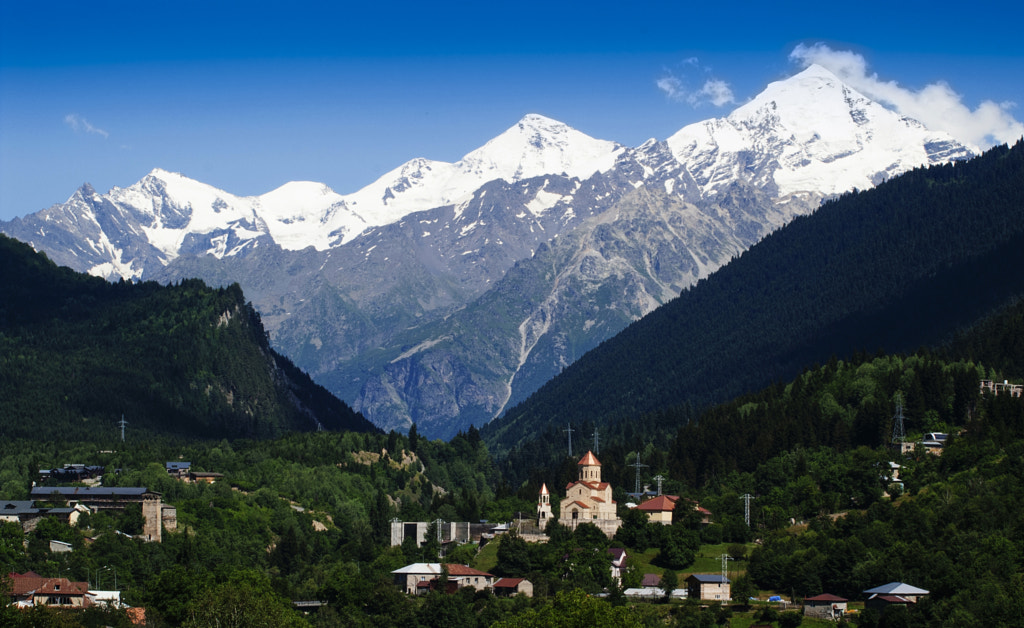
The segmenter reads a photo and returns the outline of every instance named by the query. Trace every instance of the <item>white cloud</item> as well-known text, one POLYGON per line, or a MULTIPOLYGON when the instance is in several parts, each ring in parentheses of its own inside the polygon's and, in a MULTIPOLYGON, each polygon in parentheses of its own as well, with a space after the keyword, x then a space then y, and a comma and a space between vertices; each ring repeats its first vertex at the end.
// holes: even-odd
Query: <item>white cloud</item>
POLYGON ((695 57, 690 57, 681 62, 679 73, 667 69, 664 76, 656 81, 656 85, 670 100, 686 103, 694 107, 707 103, 719 107, 735 102, 734 95, 728 83, 720 79, 714 78, 706 78, 701 89, 690 89, 686 78, 690 78, 697 82, 703 77, 699 75, 710 75, 710 69, 700 65, 699 60, 695 57))
POLYGON ((72 113, 65 116, 64 122, 76 132, 82 131, 87 133, 99 135, 106 139, 109 137, 109 133, 102 129, 94 126, 83 117, 76 113, 72 113))
POLYGON ((681 101, 685 100, 685 91, 680 80, 672 76, 668 76, 657 80, 655 85, 670 99, 676 101, 681 101))
POLYGON ((990 100, 984 101, 973 111, 962 102, 962 96, 954 91, 947 82, 936 82, 916 91, 900 86, 896 81, 881 81, 875 72, 869 74, 867 63, 863 56, 852 51, 834 50, 825 44, 819 43, 812 46, 799 45, 790 53, 790 60, 804 67, 815 64, 825 67, 850 86, 871 99, 891 107, 901 114, 918 120, 930 129, 947 132, 959 141, 977 148, 985 148, 997 143, 1012 143, 1024 135, 1024 125, 1009 113, 1015 103, 997 103, 990 100))
POLYGON ((734 95, 728 84, 724 81, 716 79, 712 79, 707 81, 699 92, 702 96, 706 96, 713 105, 720 107, 730 103, 735 103, 734 95))

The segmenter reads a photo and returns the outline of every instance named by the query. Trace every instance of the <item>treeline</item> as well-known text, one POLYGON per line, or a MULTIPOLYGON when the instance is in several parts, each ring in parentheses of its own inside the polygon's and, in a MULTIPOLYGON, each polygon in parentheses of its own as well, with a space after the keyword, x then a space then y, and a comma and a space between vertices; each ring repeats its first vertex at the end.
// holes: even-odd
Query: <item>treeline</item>
POLYGON ((700 409, 778 381, 789 380, 809 364, 826 362, 832 355, 848 358, 858 351, 904 352, 945 342, 957 331, 1024 293, 1024 276, 1014 271, 1024 263, 1024 142, 1011 147, 996 147, 974 160, 912 171, 867 191, 849 194, 823 205, 814 215, 798 219, 769 236, 715 274, 592 351, 528 399, 482 430, 495 455, 503 458, 518 445, 532 442, 556 416, 558 423, 605 425, 619 417, 640 417, 686 402, 700 409))
POLYGON ((0 234, 0 290, 5 296, 0 302, 0 430, 5 436, 91 440, 117 437, 117 424, 123 416, 133 430, 205 437, 269 437, 291 430, 339 429, 374 430, 373 426, 271 349, 259 318, 237 285, 213 290, 197 279, 166 287, 150 282, 135 284, 122 281, 114 284, 58 267, 23 244, 0 234))

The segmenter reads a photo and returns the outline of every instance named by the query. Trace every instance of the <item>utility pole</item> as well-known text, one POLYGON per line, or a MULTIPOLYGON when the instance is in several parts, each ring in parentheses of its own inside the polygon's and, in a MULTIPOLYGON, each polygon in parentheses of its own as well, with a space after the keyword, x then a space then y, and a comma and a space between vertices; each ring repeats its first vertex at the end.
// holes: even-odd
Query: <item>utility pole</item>
POLYGON ((749 529, 750 525, 750 501, 756 498, 748 493, 743 494, 745 495, 740 496, 740 499, 744 500, 745 504, 744 510, 745 522, 749 529))
POLYGON ((569 458, 573 457, 572 442, 572 432, 575 431, 571 428, 571 424, 567 424, 567 428, 562 432, 567 432, 568 436, 568 448, 569 458))
POLYGON ((593 452, 596 454, 600 454, 599 447, 599 438, 598 429, 595 427, 593 434, 593 452))
POLYGON ((121 430, 121 441, 124 442, 125 438, 124 432, 125 428, 128 423, 127 423, 124 418, 124 417, 123 413, 121 419, 118 424, 120 426, 121 430))
POLYGON ((662 493, 662 482, 663 482, 665 478, 661 475, 660 474, 656 476, 653 479, 657 481, 658 487, 658 495, 660 496, 662 493))

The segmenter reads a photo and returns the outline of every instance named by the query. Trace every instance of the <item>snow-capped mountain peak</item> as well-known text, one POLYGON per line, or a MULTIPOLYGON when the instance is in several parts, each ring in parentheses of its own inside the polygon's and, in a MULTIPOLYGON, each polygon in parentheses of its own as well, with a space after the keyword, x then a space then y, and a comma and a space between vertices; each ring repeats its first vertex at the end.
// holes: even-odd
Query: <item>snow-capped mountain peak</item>
POLYGON ((928 131, 923 125, 889 110, 852 89, 823 67, 813 65, 788 79, 772 83, 760 94, 725 117, 686 126, 666 141, 677 159, 685 165, 706 194, 716 194, 720 187, 740 177, 766 188, 774 188, 780 198, 810 194, 833 195, 855 188, 866 189, 889 177, 916 166, 968 157, 972 153, 946 134, 928 131))
POLYGON ((457 164, 463 172, 499 173, 500 177, 510 182, 545 174, 565 174, 571 177, 587 178, 597 172, 603 172, 611 169, 623 147, 613 142, 595 139, 562 123, 537 114, 529 114, 503 133, 488 142, 482 147, 468 154, 457 164))
MULTIPOLYGON (((413 211, 465 202, 485 183, 498 179, 512 183, 523 179, 546 174, 563 174, 584 178, 611 169, 618 154, 624 149, 616 143, 592 138, 560 122, 535 114, 530 114, 501 134, 454 163, 436 161, 420 158, 409 161, 353 194, 344 197, 345 205, 365 222, 365 227, 378 226, 394 222, 413 211)), ((360 232, 351 228, 341 241, 346 243, 360 232)))
MULTIPOLYGON (((352 194, 340 195, 321 183, 295 180, 259 196, 237 196, 179 174, 158 168, 127 188, 114 188, 104 196, 84 187, 64 207, 40 216, 52 225, 60 213, 72 224, 75 213, 93 223, 90 243, 78 255, 88 256, 101 274, 109 268, 131 268, 134 277, 155 260, 163 265, 183 254, 236 255, 267 237, 287 251, 311 247, 322 250, 344 245, 369 229, 396 223, 412 212, 468 203, 486 183, 499 180, 512 184, 537 176, 558 175, 584 180, 596 174, 614 172, 632 188, 655 181, 669 193, 693 201, 711 198, 739 179, 782 201, 796 196, 807 201, 857 188, 866 188, 912 167, 971 156, 970 151, 945 134, 930 132, 920 124, 895 113, 856 92, 823 67, 813 65, 792 77, 774 83, 728 116, 689 125, 663 142, 648 142, 635 150, 588 136, 564 123, 533 113, 454 163, 416 157, 352 194)), ((572 211, 573 192, 531 186, 525 207, 534 217, 560 202, 572 211)))

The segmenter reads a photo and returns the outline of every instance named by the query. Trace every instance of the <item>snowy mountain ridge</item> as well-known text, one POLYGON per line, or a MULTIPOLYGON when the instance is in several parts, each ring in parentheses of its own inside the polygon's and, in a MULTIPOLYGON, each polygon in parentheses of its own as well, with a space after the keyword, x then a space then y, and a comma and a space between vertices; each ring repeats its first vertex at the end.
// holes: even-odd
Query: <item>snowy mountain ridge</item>
POLYGON ((829 71, 819 65, 811 65, 802 72, 786 80, 772 83, 761 93, 726 117, 688 125, 666 140, 676 159, 687 166, 706 194, 714 194, 737 177, 762 169, 760 185, 776 187, 778 196, 784 198, 813 191, 828 196, 855 189, 867 189, 885 179, 915 167, 970 156, 974 151, 962 146, 945 133, 930 131, 917 121, 896 114, 845 85, 829 71), (735 155, 735 160, 722 159, 723 154, 735 155), (770 162, 775 162, 775 168, 763 169, 770 162))
MULTIPOLYGON (((651 165, 648 153, 660 143, 652 141, 634 149, 588 136, 564 124, 534 113, 453 164, 417 157, 351 194, 341 195, 322 183, 295 181, 258 196, 241 197, 158 167, 130 187, 117 188, 91 201, 125 217, 115 223, 133 223, 130 231, 144 236, 158 263, 165 265, 183 253, 230 257, 257 245, 264 236, 283 249, 297 251, 309 247, 322 251, 346 244, 369 229, 397 222, 414 211, 468 202, 484 183, 499 179, 511 183, 550 173, 581 179, 613 169, 618 161, 633 154, 643 170, 630 181, 635 187, 658 177, 657 170, 687 171, 686 181, 665 181, 666 191, 708 197, 740 177, 775 191, 780 200, 794 196, 829 196, 855 188, 867 188, 886 178, 916 166, 969 156, 970 152, 943 133, 930 132, 919 123, 897 115, 851 89, 822 67, 813 65, 796 76, 769 85, 762 93, 727 117, 688 125, 664 141, 676 163, 651 165)), ((98 275, 140 278, 149 259, 126 259, 117 234, 98 228, 87 272, 98 275)), ((527 207, 536 215, 566 198, 539 190, 527 207)), ((40 213, 46 222, 55 221, 55 207, 40 213)), ((81 190, 65 204, 81 206, 81 190)))
POLYGON ((822 68, 815 66, 774 84, 727 116, 686 126, 666 140, 650 140, 635 149, 595 139, 554 120, 533 114, 453 164, 415 158, 352 194, 341 195, 320 183, 297 181, 258 196, 238 196, 158 168, 132 186, 100 194, 86 184, 65 203, 0 225, 0 230, 29 243, 59 264, 108 278, 153 279, 164 283, 197 276, 216 286, 238 282, 258 310, 275 346, 318 381, 383 429, 407 429, 414 421, 425 436, 446 437, 500 415, 592 348, 710 274, 795 217, 813 212, 824 198, 855 188, 866 188, 911 168, 971 157, 971 149, 868 100, 822 68))

